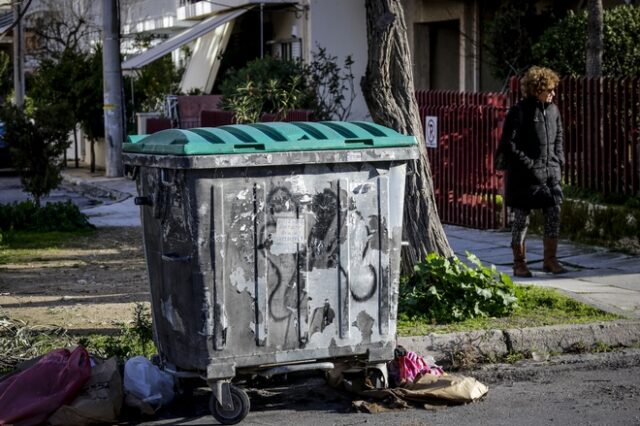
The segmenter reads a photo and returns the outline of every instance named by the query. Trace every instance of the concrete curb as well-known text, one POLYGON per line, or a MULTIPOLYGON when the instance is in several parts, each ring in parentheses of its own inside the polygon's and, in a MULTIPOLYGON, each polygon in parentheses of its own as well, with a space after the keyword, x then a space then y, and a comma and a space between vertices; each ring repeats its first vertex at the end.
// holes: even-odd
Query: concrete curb
POLYGON ((496 361, 512 352, 529 354, 533 352, 552 353, 569 353, 608 347, 631 347, 640 345, 640 320, 622 320, 587 324, 537 327, 518 329, 475 331, 471 332, 440 334, 429 334, 425 336, 399 337, 396 343, 419 354, 433 356, 437 362, 446 365, 465 365, 489 361, 496 361))
POLYGON ((113 200, 115 202, 121 202, 132 196, 128 193, 111 188, 94 181, 89 183, 83 178, 69 174, 62 174, 64 184, 74 187, 73 190, 91 199, 103 200, 106 198, 113 200))

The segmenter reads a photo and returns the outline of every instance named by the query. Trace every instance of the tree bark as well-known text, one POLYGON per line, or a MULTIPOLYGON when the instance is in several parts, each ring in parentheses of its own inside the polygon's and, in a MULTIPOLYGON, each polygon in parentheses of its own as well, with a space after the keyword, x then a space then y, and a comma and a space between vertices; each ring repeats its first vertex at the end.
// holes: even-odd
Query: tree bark
POLYGON ((437 212, 430 169, 426 149, 414 88, 411 60, 403 10, 399 0, 365 0, 368 43, 368 60, 366 73, 361 83, 362 91, 372 117, 375 122, 392 128, 401 133, 416 136, 420 149, 420 159, 409 162, 408 167, 404 207, 404 239, 409 242, 402 255, 402 270, 407 273, 430 252, 436 252, 448 258, 453 255, 437 212))
POLYGON ((586 77, 602 77, 602 65, 603 49, 604 45, 603 40, 603 9, 602 0, 589 0, 588 5, 587 41, 586 44, 586 77))

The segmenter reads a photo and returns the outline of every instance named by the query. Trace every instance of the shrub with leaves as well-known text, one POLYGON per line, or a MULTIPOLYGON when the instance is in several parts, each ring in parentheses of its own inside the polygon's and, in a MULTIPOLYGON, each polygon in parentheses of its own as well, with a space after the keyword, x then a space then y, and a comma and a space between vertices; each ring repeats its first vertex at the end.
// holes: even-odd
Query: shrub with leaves
POLYGON ((355 98, 354 77, 352 69, 353 61, 352 56, 347 56, 342 67, 338 66, 338 58, 329 54, 326 49, 318 46, 317 51, 313 52, 311 61, 305 68, 307 84, 315 94, 314 117, 319 120, 330 120, 334 119, 345 120, 348 116, 355 98))
POLYGON ((223 109, 235 112, 237 123, 258 121, 263 112, 275 114, 279 120, 291 109, 308 108, 312 96, 302 77, 304 70, 302 64, 297 61, 283 61, 268 57, 251 61, 243 68, 237 71, 232 69, 227 72, 226 77, 221 86, 223 109))
POLYGON ((517 289, 507 274, 497 272, 495 266, 485 267, 474 254, 467 253, 467 258, 476 267, 470 267, 457 258, 447 259, 435 253, 430 253, 425 260, 414 267, 414 272, 410 277, 401 279, 399 302, 399 316, 407 318, 425 318, 437 324, 455 322, 476 317, 497 317, 509 315, 517 306, 517 289))
MULTIPOLYGON (((603 67, 603 75, 613 77, 632 75, 638 75, 640 71, 640 17, 640 8, 636 6, 624 5, 604 10, 603 15, 603 39, 604 44, 603 67)), ((533 48, 534 59, 538 63, 552 68, 563 75, 584 75, 586 68, 586 59, 585 42, 587 35, 587 11, 577 13, 571 12, 564 19, 545 31, 533 48)))
POLYGON ((246 84, 236 87, 234 94, 225 99, 225 106, 235 113, 235 119, 237 123, 254 123, 259 121, 263 113, 267 112, 275 115, 276 120, 283 120, 289 111, 298 107, 300 100, 304 95, 302 89, 301 80, 298 76, 294 76, 288 84, 284 84, 280 80, 272 79, 265 82, 259 82, 247 81, 246 84))
POLYGON ((354 77, 352 70, 353 61, 350 55, 346 57, 342 66, 338 65, 338 58, 329 54, 326 49, 319 47, 317 51, 313 52, 311 60, 306 66, 299 61, 284 61, 269 57, 254 60, 238 71, 231 69, 227 72, 221 86, 223 109, 234 111, 237 123, 258 122, 263 113, 275 114, 277 120, 284 119, 288 111, 294 109, 312 109, 316 120, 347 119, 355 98, 354 77))
POLYGON ((554 17, 555 11, 546 9, 538 10, 538 3, 530 0, 502 0, 495 13, 491 14, 485 23, 485 40, 487 45, 483 46, 488 54, 489 65, 494 76, 502 80, 520 73, 534 64, 531 47, 545 30, 556 21, 554 17))
POLYGON ((96 335, 80 338, 79 343, 100 356, 106 358, 115 356, 122 360, 125 360, 140 355, 150 357, 158 352, 153 341, 153 330, 150 312, 148 307, 140 303, 136 303, 134 308, 133 319, 131 322, 121 325, 118 334, 106 336, 102 335, 96 335))
POLYGON ((42 106, 34 109, 33 114, 29 115, 17 107, 7 104, 0 109, 0 118, 5 122, 5 139, 11 149, 13 165, 18 171, 23 188, 33 196, 36 205, 40 206, 40 199, 58 186, 62 179, 60 172, 63 166, 63 154, 69 145, 67 132, 70 126, 67 124, 71 119, 69 112, 63 105, 42 106))
POLYGON ((31 199, 20 203, 0 204, 0 231, 39 231, 43 232, 54 231, 72 231, 90 229, 94 228, 85 215, 71 201, 54 203, 48 203, 39 208, 31 199))

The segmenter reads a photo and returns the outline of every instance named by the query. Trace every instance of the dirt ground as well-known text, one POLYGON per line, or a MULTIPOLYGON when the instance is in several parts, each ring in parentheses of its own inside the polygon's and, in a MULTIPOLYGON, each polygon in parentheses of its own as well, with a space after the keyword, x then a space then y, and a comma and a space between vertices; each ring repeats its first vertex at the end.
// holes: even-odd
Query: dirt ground
POLYGON ((118 324, 132 320, 134 304, 138 302, 148 303, 150 299, 149 287, 142 243, 142 228, 100 228, 92 235, 75 239, 59 248, 39 251, 30 261, 0 265, 0 316, 27 321, 31 324, 63 326, 73 333, 83 333, 95 331, 113 331, 119 328, 118 324))

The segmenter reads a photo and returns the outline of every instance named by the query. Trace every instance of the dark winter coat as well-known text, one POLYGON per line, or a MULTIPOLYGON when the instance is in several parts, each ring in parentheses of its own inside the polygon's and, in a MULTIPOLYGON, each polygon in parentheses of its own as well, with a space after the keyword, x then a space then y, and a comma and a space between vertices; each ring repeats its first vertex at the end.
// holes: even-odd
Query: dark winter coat
POLYGON ((561 186, 561 172, 564 162, 562 122, 557 106, 552 103, 543 103, 535 98, 531 97, 521 101, 509 110, 504 125, 499 150, 504 153, 507 162, 506 175, 505 201, 507 206, 523 209, 538 209, 560 204, 563 197, 561 186))

